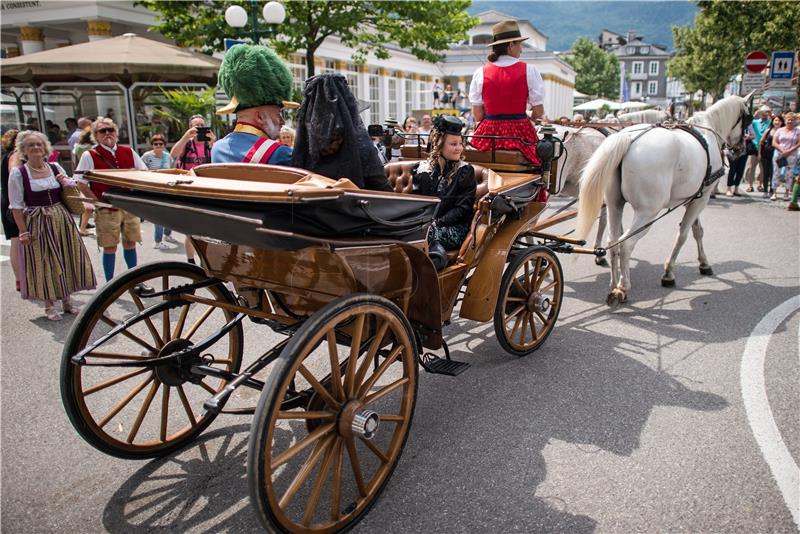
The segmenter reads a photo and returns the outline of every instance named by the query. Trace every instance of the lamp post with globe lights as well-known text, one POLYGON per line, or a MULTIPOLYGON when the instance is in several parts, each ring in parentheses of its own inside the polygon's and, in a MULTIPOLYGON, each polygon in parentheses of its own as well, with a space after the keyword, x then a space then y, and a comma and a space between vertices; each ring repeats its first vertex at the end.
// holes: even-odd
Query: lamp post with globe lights
MULTIPOLYGON (((283 23, 286 15, 284 6, 280 2, 274 1, 267 2, 262 9, 262 14, 264 19, 267 24, 267 28, 259 29, 258 24, 258 0, 251 0, 250 5, 250 17, 252 25, 250 30, 241 30, 239 34, 249 35, 255 45, 258 43, 262 35, 270 36, 275 34, 277 30, 277 25, 283 23)), ((225 12, 225 19, 227 24, 234 28, 243 28, 247 25, 248 19, 248 14, 242 6, 234 5, 227 8, 225 12)))

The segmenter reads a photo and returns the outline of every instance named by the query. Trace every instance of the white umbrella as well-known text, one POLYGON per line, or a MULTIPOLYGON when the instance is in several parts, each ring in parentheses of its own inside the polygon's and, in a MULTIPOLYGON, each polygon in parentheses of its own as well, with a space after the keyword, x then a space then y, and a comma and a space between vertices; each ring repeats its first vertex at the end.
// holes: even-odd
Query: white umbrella
POLYGON ((628 101, 623 103, 619 105, 620 109, 640 109, 648 107, 651 107, 651 105, 643 102, 628 101))
POLYGON ((574 107, 573 109, 576 111, 594 111, 606 106, 613 111, 621 109, 619 103, 603 99, 596 99, 574 107))

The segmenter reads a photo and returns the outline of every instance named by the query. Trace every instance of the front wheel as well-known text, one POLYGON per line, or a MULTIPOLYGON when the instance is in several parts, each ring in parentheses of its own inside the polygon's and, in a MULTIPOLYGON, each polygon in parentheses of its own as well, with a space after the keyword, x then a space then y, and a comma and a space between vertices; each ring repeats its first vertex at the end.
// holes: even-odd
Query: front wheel
POLYGON ((563 292, 563 273, 558 258, 552 250, 543 246, 532 246, 522 251, 511 261, 502 278, 498 300, 494 316, 494 325, 496 336, 504 350, 518 356, 526 356, 539 348, 550 334, 556 322, 561 307, 563 292))
POLYGON ((271 532, 329 533, 348 529, 361 519, 376 501, 398 462, 410 428, 417 393, 417 352, 409 322, 398 307, 384 297, 356 294, 340 298, 323 307, 304 323, 284 349, 260 397, 250 437, 248 467, 251 501, 262 524, 271 532))

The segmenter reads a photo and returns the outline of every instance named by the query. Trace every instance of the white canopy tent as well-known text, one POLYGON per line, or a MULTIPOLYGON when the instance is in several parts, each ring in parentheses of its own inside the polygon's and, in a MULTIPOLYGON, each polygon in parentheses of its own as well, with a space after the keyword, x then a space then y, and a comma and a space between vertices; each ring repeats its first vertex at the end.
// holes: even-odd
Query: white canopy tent
POLYGON ((609 109, 613 111, 621 109, 620 105, 619 103, 604 99, 596 99, 574 107, 573 109, 576 111, 594 111, 599 109, 605 106, 609 109))
POLYGON ((645 108, 652 107, 652 105, 643 102, 629 101, 623 103, 619 105, 620 109, 627 110, 639 110, 645 108))

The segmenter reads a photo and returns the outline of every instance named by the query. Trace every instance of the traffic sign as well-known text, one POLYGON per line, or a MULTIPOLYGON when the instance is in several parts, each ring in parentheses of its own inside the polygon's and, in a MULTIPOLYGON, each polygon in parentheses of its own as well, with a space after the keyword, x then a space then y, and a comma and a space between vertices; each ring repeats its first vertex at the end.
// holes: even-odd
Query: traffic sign
POLYGON ((224 50, 227 51, 234 46, 247 43, 245 42, 247 41, 234 39, 229 38, 225 38, 224 41, 224 50))
POLYGON ((776 51, 772 53, 770 73, 770 80, 769 85, 770 89, 786 89, 791 88, 791 83, 794 71, 795 55, 795 51, 776 51))
POLYGON ((741 95, 746 95, 752 92, 757 96, 760 96, 763 92, 765 87, 766 75, 759 73, 747 72, 742 76, 741 92, 740 90, 741 95))
POLYGON ((745 68, 748 72, 755 73, 761 73, 765 67, 769 64, 769 58, 767 54, 761 51, 754 51, 747 55, 745 62, 745 68))

